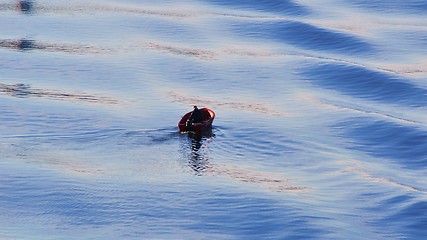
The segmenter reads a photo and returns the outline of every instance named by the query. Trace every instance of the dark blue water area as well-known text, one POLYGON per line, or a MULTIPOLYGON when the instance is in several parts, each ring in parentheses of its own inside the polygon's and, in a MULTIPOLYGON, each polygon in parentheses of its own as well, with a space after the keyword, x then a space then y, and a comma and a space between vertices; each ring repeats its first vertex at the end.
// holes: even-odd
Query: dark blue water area
POLYGON ((236 1, 216 0, 203 0, 216 5, 225 6, 229 8, 246 9, 259 11, 264 12, 269 12, 295 16, 307 15, 311 11, 303 5, 299 4, 294 1, 288 0, 263 0, 259 1, 241 0, 236 1))
POLYGON ((382 103, 412 107, 425 107, 427 104, 427 89, 418 86, 412 83, 410 79, 397 75, 373 70, 360 66, 349 65, 330 63, 324 63, 305 68, 301 70, 303 76, 312 83, 323 88, 337 91, 342 94, 378 102, 382 103))
POLYGON ((328 52, 338 54, 349 55, 370 56, 376 52, 376 47, 367 40, 357 36, 334 30, 320 27, 307 23, 288 20, 290 21, 253 22, 239 22, 232 25, 233 32, 240 34, 244 37, 272 40, 292 45, 303 49, 328 52))
POLYGON ((367 207, 366 210, 370 212, 378 212, 383 213, 375 220, 373 220, 371 224, 381 228, 385 226, 389 229, 389 233, 393 233, 394 237, 406 239, 423 239, 427 233, 427 229, 424 227, 427 223, 427 217, 425 213, 427 210, 427 202, 418 198, 413 194, 405 193, 405 195, 397 195, 387 198, 379 196, 365 195, 361 195, 361 198, 366 201, 372 201, 372 198, 382 199, 373 207, 367 207))
POLYGON ((410 0, 406 1, 392 0, 387 1, 379 0, 356 0, 354 1, 349 1, 349 4, 352 6, 378 13, 378 14, 383 13, 400 13, 423 14, 427 14, 427 2, 423 0, 410 0))
POLYGON ((389 217, 383 219, 379 221, 379 224, 386 224, 391 227, 395 229, 396 232, 400 232, 409 239, 420 239, 424 238, 427 234, 427 230, 425 227, 427 224, 427 215, 425 214, 427 211, 427 201, 419 201, 414 203, 413 203, 394 214, 389 217))
POLYGON ((351 139, 352 144, 351 148, 373 156, 392 161, 408 169, 419 170, 427 170, 427 131, 417 126, 400 125, 395 123, 367 118, 356 118, 334 126, 342 131, 342 136, 351 139))
POLYGON ((378 229, 386 229, 390 239, 423 239, 427 232, 427 228, 423 227, 427 224, 427 217, 425 213, 427 210, 427 203, 421 195, 421 199, 418 194, 405 192, 405 193, 392 192, 388 194, 375 194, 371 193, 367 194, 359 194, 359 201, 374 202, 376 203, 362 208, 371 213, 379 213, 370 221, 370 225, 378 229))
MULTIPOLYGON (((324 229, 311 223, 314 219, 319 220, 323 219, 308 211, 304 211, 289 202, 289 204, 263 197, 259 197, 245 192, 217 187, 213 189, 194 182, 192 188, 179 185, 171 187, 139 184, 126 184, 103 182, 99 183, 89 181, 81 182, 57 176, 44 170, 39 170, 34 174, 8 166, 3 166, 1 172, 3 180, 0 189, 4 193, 0 197, 2 215, 9 216, 12 222, 17 218, 28 216, 33 217, 36 223, 27 227, 26 231, 41 231, 36 234, 53 234, 60 237, 77 236, 82 229, 102 230, 100 237, 114 237, 136 239, 143 237, 150 237, 160 238, 164 235, 185 238, 192 236, 202 240, 214 236, 221 239, 264 239, 268 238, 279 239, 313 239, 321 237, 329 232, 324 229), (44 227, 50 230, 44 233, 44 227)), ((16 231, 15 236, 19 237, 20 233, 16 231)), ((43 238, 48 236, 42 235, 37 237, 43 238)))

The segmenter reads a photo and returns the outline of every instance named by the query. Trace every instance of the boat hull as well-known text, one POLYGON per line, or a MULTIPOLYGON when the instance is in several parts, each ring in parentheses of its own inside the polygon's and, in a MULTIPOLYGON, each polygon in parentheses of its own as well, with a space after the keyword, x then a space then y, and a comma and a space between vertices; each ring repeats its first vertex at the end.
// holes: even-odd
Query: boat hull
POLYGON ((212 126, 213 121, 215 117, 215 114, 211 109, 205 108, 200 109, 200 110, 202 117, 202 122, 200 123, 194 123, 190 125, 187 125, 187 121, 190 117, 192 112, 189 112, 184 115, 179 122, 178 125, 180 132, 192 132, 201 133, 205 131, 210 129, 212 126))

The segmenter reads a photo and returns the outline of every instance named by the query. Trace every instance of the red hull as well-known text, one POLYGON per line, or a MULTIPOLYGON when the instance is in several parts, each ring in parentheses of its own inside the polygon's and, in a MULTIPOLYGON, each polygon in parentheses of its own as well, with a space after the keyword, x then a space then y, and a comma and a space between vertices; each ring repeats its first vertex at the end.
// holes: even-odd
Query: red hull
POLYGON ((212 124, 213 121, 215 117, 215 114, 211 109, 205 108, 200 109, 200 110, 202 117, 202 122, 200 123, 195 123, 190 126, 186 127, 186 123, 190 116, 192 112, 189 112, 185 114, 179 122, 178 125, 180 132, 185 132, 189 131, 191 132, 202 133, 202 132, 211 128, 212 124))

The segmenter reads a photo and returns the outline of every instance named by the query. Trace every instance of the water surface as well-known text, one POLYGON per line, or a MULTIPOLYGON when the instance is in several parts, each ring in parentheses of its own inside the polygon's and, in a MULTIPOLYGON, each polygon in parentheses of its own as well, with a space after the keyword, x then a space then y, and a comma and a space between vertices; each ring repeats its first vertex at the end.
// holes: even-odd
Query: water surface
POLYGON ((62 1, 0 1, 0 239, 351 239, 421 239, 426 235, 427 213, 427 130, 426 126, 427 76, 426 42, 427 38, 426 4, 422 1, 355 1, 339 0, 317 1, 179 1, 62 1), (217 115, 212 130, 199 137, 179 133, 176 123, 194 104, 213 109, 217 115))

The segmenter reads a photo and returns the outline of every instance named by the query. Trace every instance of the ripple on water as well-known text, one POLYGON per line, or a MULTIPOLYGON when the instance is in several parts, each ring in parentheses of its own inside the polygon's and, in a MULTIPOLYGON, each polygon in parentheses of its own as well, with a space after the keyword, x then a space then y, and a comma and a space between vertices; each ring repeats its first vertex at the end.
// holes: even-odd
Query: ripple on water
MULTIPOLYGON (((289 237, 297 235, 306 236, 319 236, 328 232, 310 223, 313 216, 309 213, 303 214, 297 208, 269 199, 234 191, 230 189, 226 191, 219 186, 212 189, 206 189, 203 184, 193 183, 191 187, 179 185, 157 187, 153 185, 113 182, 78 181, 43 170, 36 172, 40 175, 26 173, 18 177, 11 174, 2 174, 2 183, 0 189, 7 194, 0 196, 2 213, 11 218, 4 226, 21 227, 25 225, 27 233, 43 230, 32 236, 45 237, 54 234, 58 236, 69 236, 72 231, 95 228, 103 231, 94 231, 101 236, 112 234, 117 237, 129 236, 133 238, 153 235, 158 237, 169 235, 210 237, 215 236, 223 238, 242 238, 289 237), (31 216, 33 220, 31 225, 16 222, 26 216, 31 216)), ((13 236, 19 237, 22 232, 18 231, 13 236)))

